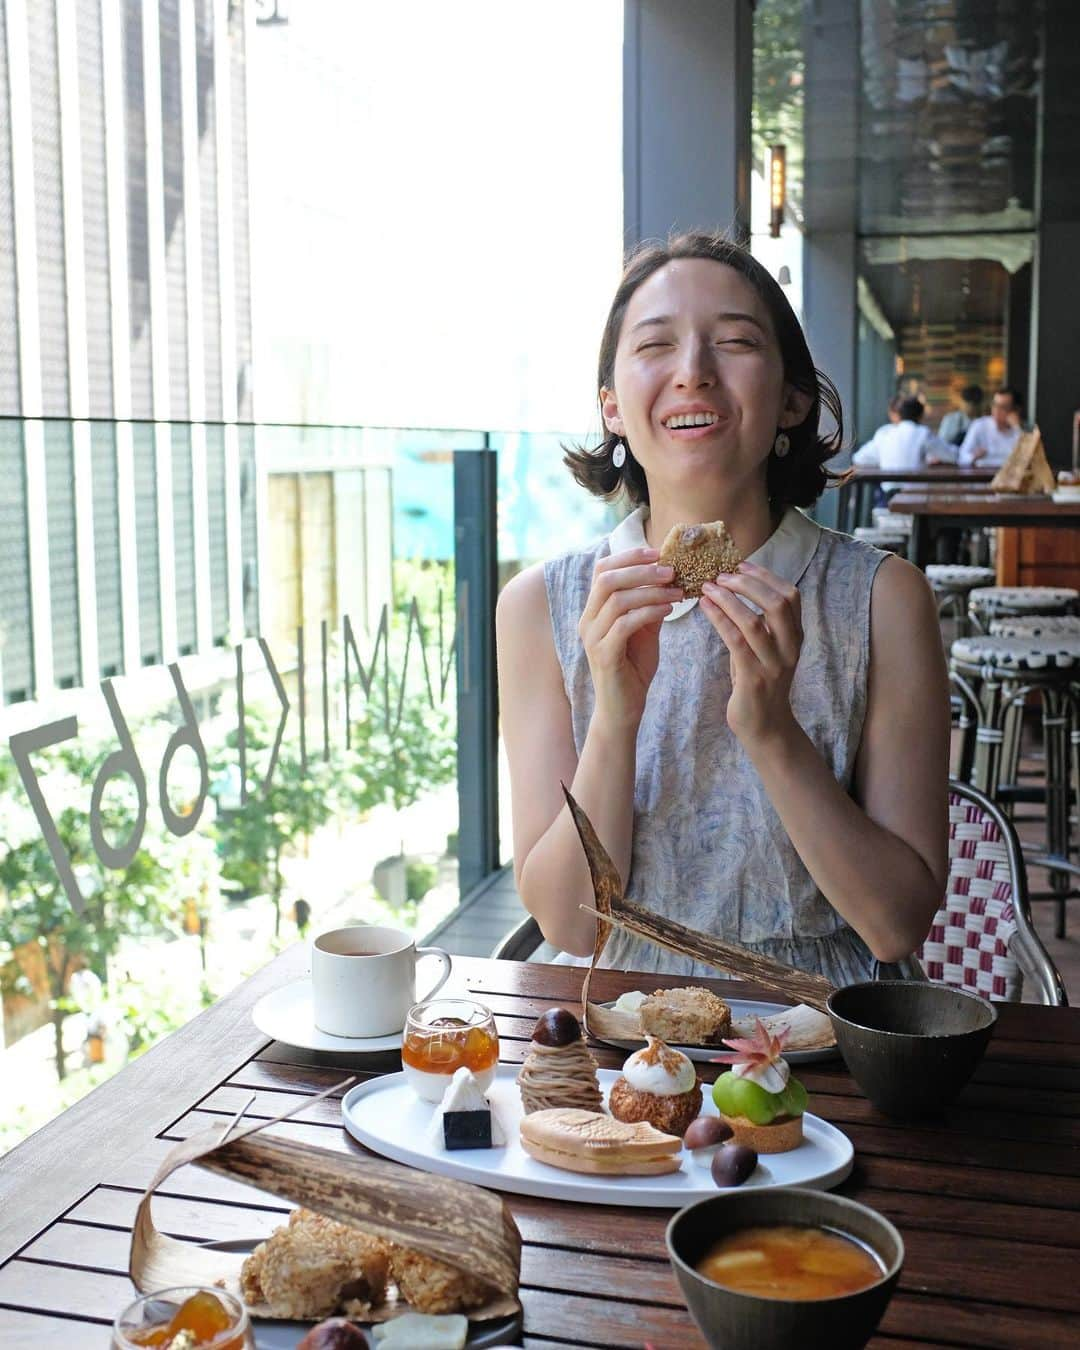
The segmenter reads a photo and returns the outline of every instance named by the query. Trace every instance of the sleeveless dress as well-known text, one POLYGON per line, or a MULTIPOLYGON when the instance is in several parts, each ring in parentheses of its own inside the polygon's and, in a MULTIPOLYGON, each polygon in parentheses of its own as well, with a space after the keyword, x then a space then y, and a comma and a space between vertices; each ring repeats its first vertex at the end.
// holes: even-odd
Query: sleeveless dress
MULTIPOLYGON (((922 977, 914 957, 890 966, 876 961, 866 944, 822 896, 786 833, 755 769, 725 719, 731 684, 728 650, 693 599, 678 603, 661 628, 659 665, 649 691, 637 741, 633 844, 627 896, 682 923, 804 970, 818 972, 838 985, 876 978, 922 977)), ((799 587, 804 638, 790 696, 795 716, 840 783, 850 791, 866 711, 872 582, 886 554, 861 541, 824 529, 795 508, 789 508, 768 541, 749 558, 799 587)), ((643 545, 648 507, 639 507, 606 538, 586 549, 548 560, 544 570, 554 641, 572 713, 574 742, 580 755, 595 704, 592 678, 577 630, 598 558, 643 545)), ((600 965, 676 975, 717 976, 717 970, 622 931, 612 930, 600 965)), ((582 963, 564 954, 559 960, 582 963)))

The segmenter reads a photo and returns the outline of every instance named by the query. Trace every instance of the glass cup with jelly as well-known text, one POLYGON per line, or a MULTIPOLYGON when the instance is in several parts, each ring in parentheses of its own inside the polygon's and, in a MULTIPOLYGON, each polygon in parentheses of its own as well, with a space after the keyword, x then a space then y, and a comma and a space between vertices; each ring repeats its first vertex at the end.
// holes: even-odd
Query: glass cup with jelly
POLYGON ((405 1026, 401 1057, 406 1079, 418 1096, 427 1101, 438 1102, 442 1100, 446 1087, 457 1070, 465 1066, 473 1072, 482 1091, 487 1091, 495 1077, 499 1050, 498 1036, 493 1013, 485 1005, 471 1000, 447 998, 429 1000, 410 1007, 405 1026))
POLYGON ((254 1350, 255 1342, 246 1307, 237 1298, 221 1289, 190 1286, 168 1289, 141 1297, 122 1312, 114 1324, 111 1350, 134 1350, 138 1347, 184 1345, 192 1350, 254 1350))

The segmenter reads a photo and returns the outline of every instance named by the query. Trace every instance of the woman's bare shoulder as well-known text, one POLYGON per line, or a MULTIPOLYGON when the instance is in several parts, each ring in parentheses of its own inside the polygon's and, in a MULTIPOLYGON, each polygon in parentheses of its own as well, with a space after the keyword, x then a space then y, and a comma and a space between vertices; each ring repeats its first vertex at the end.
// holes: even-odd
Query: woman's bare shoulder
POLYGON ((937 625, 936 605, 932 590, 924 574, 904 558, 893 555, 883 561, 875 574, 871 596, 871 621, 880 628, 885 625, 893 626, 900 637, 914 625, 925 625, 928 621, 936 631, 937 625))
POLYGON ((500 628, 515 629, 519 624, 533 622, 542 614, 546 614, 548 602, 545 575, 545 564, 541 562, 530 566, 515 574, 503 587, 498 598, 496 608, 496 620, 500 628))

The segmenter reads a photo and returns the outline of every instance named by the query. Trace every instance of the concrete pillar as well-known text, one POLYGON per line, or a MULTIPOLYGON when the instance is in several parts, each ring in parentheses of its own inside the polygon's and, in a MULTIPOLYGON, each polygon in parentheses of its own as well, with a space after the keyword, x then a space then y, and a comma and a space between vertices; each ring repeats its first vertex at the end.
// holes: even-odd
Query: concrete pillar
MULTIPOLYGON (((804 10, 805 93, 804 274, 803 308, 807 336, 814 361, 837 385, 845 417, 845 444, 852 447, 857 419, 857 132, 858 124, 859 28, 857 0, 819 0, 804 10)), ((834 494, 826 494, 814 514, 827 525, 835 522, 834 494)), ((836 459, 833 468, 848 460, 846 454, 836 459)))
POLYGON ((624 234, 628 249, 644 238, 664 237, 673 229, 722 228, 745 240, 749 236, 750 202, 752 59, 752 0, 625 0, 624 49, 624 234))

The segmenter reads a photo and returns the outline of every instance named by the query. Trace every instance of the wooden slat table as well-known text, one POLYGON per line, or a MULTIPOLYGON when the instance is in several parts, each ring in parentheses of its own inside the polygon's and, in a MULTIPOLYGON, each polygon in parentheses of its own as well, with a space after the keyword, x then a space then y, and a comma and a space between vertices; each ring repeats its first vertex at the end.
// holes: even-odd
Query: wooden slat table
POLYGON ((895 495, 889 502, 889 510, 914 517, 908 552, 909 560, 921 568, 931 561, 932 533, 934 525, 967 527, 992 526, 1066 528, 1080 528, 1080 502, 1057 503, 1049 496, 1027 496, 981 492, 909 492, 905 490, 895 495))
POLYGON ((885 482, 898 482, 920 487, 934 487, 947 484, 969 487, 989 483, 998 469, 975 466, 937 465, 908 470, 888 470, 873 466, 854 466, 851 476, 838 489, 839 496, 837 520, 839 529, 850 532, 858 525, 870 524, 874 488, 885 482))
MULTIPOLYGON (((900 1284, 872 1346, 894 1350, 941 1345, 1036 1350, 1080 1345, 1080 1059, 1080 1010, 1001 1006, 998 1027, 976 1077, 945 1120, 911 1126, 888 1121, 864 1101, 839 1059, 801 1068, 814 1111, 846 1131, 856 1148, 855 1172, 841 1189, 891 1217, 906 1238, 907 1258, 900 1284)), ((338 1081, 358 1064, 267 1043, 250 1022, 250 1008, 261 994, 295 977, 304 969, 305 951, 294 948, 0 1161, 0 1344, 7 1350, 103 1347, 110 1320, 133 1293, 126 1273, 130 1228, 141 1190, 172 1141, 231 1114, 255 1091, 252 1116, 268 1117, 338 1081)), ((523 1237, 522 1283, 526 1347, 600 1346, 695 1350, 704 1344, 687 1315, 666 1257, 663 1236, 669 1212, 571 1204, 508 1196, 523 1237)), ((158 1226, 175 1235, 204 1240, 263 1236, 283 1219, 283 1201, 190 1166, 172 1177, 154 1202, 158 1226)), ((473 994, 496 1010, 504 1061, 522 1060, 536 1016, 554 1003, 579 1011, 580 972, 572 968, 458 958, 456 968, 473 994)), ((285 1136, 364 1155, 341 1127, 338 1102, 329 1098, 303 1117, 275 1127, 285 1136)), ((598 998, 675 981, 603 971, 595 987, 598 998)), ((621 1053, 598 1047, 596 1056, 609 1068, 621 1064, 621 1053)), ((731 996, 768 997, 752 986, 727 984, 731 996)), ((397 1068, 394 1056, 384 1064, 360 1061, 367 1073, 397 1068)))

